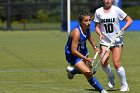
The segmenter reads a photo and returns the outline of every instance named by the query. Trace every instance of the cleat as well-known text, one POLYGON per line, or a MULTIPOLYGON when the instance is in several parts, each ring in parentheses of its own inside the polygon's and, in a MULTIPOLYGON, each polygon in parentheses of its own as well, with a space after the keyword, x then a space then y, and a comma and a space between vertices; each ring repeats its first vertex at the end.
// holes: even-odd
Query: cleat
POLYGON ((122 92, 129 91, 129 89, 128 85, 124 86, 121 86, 120 91, 122 92))
POLYGON ((75 68, 69 66, 66 68, 68 79, 73 79, 74 75, 70 72, 75 68))
POLYGON ((114 81, 115 78, 114 75, 112 77, 108 77, 108 86, 109 88, 113 88, 115 84, 114 81))
POLYGON ((102 93, 109 93, 107 91, 103 89, 101 92, 102 93))

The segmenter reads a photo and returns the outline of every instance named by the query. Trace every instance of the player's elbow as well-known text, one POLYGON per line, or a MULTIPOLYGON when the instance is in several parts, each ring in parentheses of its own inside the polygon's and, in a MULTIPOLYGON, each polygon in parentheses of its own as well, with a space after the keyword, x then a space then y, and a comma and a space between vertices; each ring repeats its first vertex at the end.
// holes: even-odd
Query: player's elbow
POLYGON ((74 55, 75 55, 77 50, 75 49, 71 49, 71 53, 74 55))
POLYGON ((128 15, 128 21, 127 21, 130 25, 134 22, 133 21, 128 15))
POLYGON ((133 22, 132 18, 130 21, 130 24, 134 23, 133 22))

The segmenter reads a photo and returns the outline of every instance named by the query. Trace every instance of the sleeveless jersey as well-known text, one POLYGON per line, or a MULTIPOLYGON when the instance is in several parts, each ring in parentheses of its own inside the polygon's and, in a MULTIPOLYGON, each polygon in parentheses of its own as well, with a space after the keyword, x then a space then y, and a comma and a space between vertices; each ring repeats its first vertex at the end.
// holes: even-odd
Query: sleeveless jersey
MULTIPOLYGON (((85 56, 88 54, 88 50, 86 46, 86 40, 89 38, 90 34, 90 30, 87 30, 87 31, 86 35, 84 35, 80 26, 77 26, 78 29, 80 33, 80 37, 77 50, 78 51, 85 56)), ((80 61, 81 57, 80 59, 71 53, 71 49, 72 39, 69 35, 67 43, 65 47, 65 52, 67 61, 70 62, 72 61, 77 62, 78 60, 76 59, 79 59, 80 61)), ((73 63, 72 65, 74 65, 73 63)))
MULTIPOLYGON (((118 31, 120 31, 120 24, 119 22, 124 19, 127 15, 124 11, 119 8, 115 6, 113 6, 112 5, 111 10, 109 13, 105 13, 103 7, 100 8, 96 10, 95 15, 94 21, 98 23, 100 23, 100 29, 101 33, 106 37, 104 38, 100 41, 100 45, 101 44, 108 46, 110 42, 111 42, 118 31)), ((118 45, 122 45, 123 43, 122 37, 120 37, 120 42, 116 42, 111 45, 112 46, 118 45)))

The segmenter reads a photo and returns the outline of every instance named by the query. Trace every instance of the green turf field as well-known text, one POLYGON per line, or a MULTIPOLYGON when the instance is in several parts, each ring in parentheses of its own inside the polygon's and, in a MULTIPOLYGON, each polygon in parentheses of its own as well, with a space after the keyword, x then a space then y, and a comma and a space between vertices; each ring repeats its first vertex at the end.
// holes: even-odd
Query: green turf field
MULTIPOLYGON (((64 50, 65 45, 67 38, 67 33, 58 31, 14 31, 8 32, 1 31, 0 34, 0 93, 99 93, 93 89, 87 82, 84 76, 80 75, 76 75, 73 80, 68 80, 66 75, 66 71, 65 70, 68 65, 68 64, 65 59, 64 50)), ((139 93, 140 89, 140 78, 139 80, 140 74, 140 63, 139 58, 140 52, 139 47, 140 49, 140 32, 126 32, 125 34, 124 45, 123 55, 122 59, 122 63, 126 70, 127 77, 130 89, 130 90, 131 91, 126 93, 139 93)), ((107 79, 105 74, 101 69, 99 66, 96 76, 101 83, 104 87, 106 89, 108 89, 107 84, 107 79)), ((108 90, 109 93, 120 93, 119 90, 120 85, 117 74, 115 74, 116 78, 115 80, 116 84, 115 88, 112 90, 108 90)), ((93 55, 92 50, 88 43, 89 50, 91 58, 93 55)), ((96 33, 91 33, 95 36, 96 39, 97 37, 96 33)), ((112 70, 116 73, 115 69, 112 70)), ((96 41, 98 41, 97 38, 96 41)))

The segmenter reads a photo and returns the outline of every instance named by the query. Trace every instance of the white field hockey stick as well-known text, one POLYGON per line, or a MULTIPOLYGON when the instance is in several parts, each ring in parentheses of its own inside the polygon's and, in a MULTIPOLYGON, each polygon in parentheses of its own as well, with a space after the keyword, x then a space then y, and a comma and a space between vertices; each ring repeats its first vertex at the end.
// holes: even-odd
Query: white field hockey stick
POLYGON ((98 53, 97 51, 93 58, 93 60, 91 64, 92 68, 94 63, 95 62, 98 55, 98 53))
POLYGON ((113 39, 103 54, 96 65, 93 69, 93 74, 95 74, 97 70, 97 68, 99 64, 107 52, 110 48, 111 46, 115 41, 117 37, 120 37, 118 36, 122 33, 116 33, 115 37, 113 39))
POLYGON ((96 60, 97 56, 98 56, 98 52, 96 52, 92 60, 93 60, 90 64, 89 62, 90 69, 91 67, 93 72, 93 65, 96 60))

